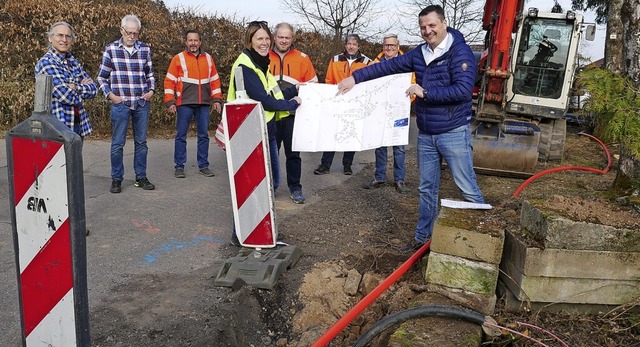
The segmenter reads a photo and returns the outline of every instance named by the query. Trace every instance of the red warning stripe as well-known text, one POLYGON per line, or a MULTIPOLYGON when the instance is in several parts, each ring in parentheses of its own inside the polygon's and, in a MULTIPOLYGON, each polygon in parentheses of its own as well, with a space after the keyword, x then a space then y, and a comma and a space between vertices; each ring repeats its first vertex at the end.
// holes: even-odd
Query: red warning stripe
POLYGON ((246 119, 253 110, 258 104, 244 104, 242 105, 227 105, 227 125, 229 133, 228 135, 230 139, 234 136, 236 132, 242 125, 246 119))
POLYGON ((20 280, 22 296, 23 316, 25 335, 28 336, 33 330, 73 287, 72 259, 69 220, 67 219, 57 230, 20 275, 20 280))
POLYGON ((234 176, 234 181, 236 192, 237 202, 238 208, 240 208, 259 184, 263 181, 266 176, 264 161, 263 143, 261 141, 238 170, 234 176))
POLYGON ((249 245, 268 245, 273 244, 273 237, 272 232, 273 228, 271 222, 271 217, 269 212, 263 219, 255 228, 251 233, 244 241, 243 243, 249 245))
POLYGON ((14 186, 14 200, 16 204, 21 201, 23 197, 37 178, 44 170, 48 164, 62 146, 63 142, 58 142, 46 140, 35 140, 24 138, 15 137, 12 139, 14 186))

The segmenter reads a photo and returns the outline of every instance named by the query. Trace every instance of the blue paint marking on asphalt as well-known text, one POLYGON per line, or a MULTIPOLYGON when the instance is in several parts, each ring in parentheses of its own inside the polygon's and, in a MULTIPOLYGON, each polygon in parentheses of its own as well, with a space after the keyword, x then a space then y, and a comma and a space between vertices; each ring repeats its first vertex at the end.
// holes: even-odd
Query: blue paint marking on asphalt
POLYGON ((197 247, 204 243, 225 243, 226 241, 213 237, 203 236, 193 236, 192 240, 183 241, 179 241, 174 239, 154 249, 145 256, 145 262, 148 264, 156 262, 158 257, 176 250, 181 250, 185 249, 189 247, 197 247))
POLYGON ((401 119, 398 119, 394 121, 394 127, 399 127, 408 126, 409 124, 409 118, 405 118, 401 119))

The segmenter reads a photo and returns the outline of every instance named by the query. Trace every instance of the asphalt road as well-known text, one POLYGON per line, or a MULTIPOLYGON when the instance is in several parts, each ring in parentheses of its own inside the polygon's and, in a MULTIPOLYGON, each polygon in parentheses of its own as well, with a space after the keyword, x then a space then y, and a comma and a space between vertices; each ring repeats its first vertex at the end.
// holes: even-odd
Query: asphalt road
MULTIPOLYGON (((173 177, 173 140, 155 139, 149 140, 148 177, 157 187, 152 192, 133 187, 133 144, 130 138, 125 148, 125 178, 122 194, 109 193, 110 183, 109 141, 89 140, 84 142, 83 155, 86 221, 90 234, 87 238, 88 285, 90 310, 106 300, 111 288, 121 283, 129 276, 180 273, 202 269, 225 260, 217 249, 229 241, 232 224, 232 213, 225 153, 211 141, 210 150, 211 169, 216 173, 215 177, 205 177, 199 174, 195 165, 195 138, 188 138, 188 161, 185 169, 187 178, 179 179, 173 177)), ((3 140, 0 146, 0 195, 4 202, 0 207, 0 321, 0 346, 17 346, 21 344, 20 317, 18 303, 16 268, 11 223, 8 185, 6 147, 3 140)), ((290 199, 285 185, 276 192, 276 217, 298 212, 322 198, 317 193, 320 189, 340 184, 350 177, 342 174, 341 154, 337 154, 330 174, 319 176, 313 174, 313 170, 319 164, 321 153, 303 153, 303 189, 307 202, 303 205, 296 205, 290 199)), ((353 169, 355 174, 374 161, 373 150, 356 153, 353 169)), ((284 159, 281 166, 284 171, 284 159)))

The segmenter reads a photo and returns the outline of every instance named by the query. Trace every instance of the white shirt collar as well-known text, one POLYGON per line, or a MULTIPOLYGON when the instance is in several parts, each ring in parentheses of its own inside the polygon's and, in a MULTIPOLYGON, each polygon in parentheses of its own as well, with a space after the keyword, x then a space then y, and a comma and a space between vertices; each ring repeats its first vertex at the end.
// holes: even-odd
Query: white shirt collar
POLYGON ((440 55, 445 52, 447 51, 450 46, 450 42, 452 42, 452 37, 451 33, 448 33, 439 45, 437 45, 435 49, 431 49, 431 47, 427 44, 428 49, 433 53, 440 55))

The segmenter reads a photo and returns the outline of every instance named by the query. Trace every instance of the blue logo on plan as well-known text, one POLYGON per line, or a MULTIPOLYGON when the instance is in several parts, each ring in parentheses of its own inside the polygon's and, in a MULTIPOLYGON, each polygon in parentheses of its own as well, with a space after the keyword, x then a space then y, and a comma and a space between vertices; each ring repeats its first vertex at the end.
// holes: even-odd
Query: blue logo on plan
POLYGON ((408 126, 409 122, 409 118, 402 118, 404 119, 399 119, 394 121, 394 127, 399 127, 408 126))

